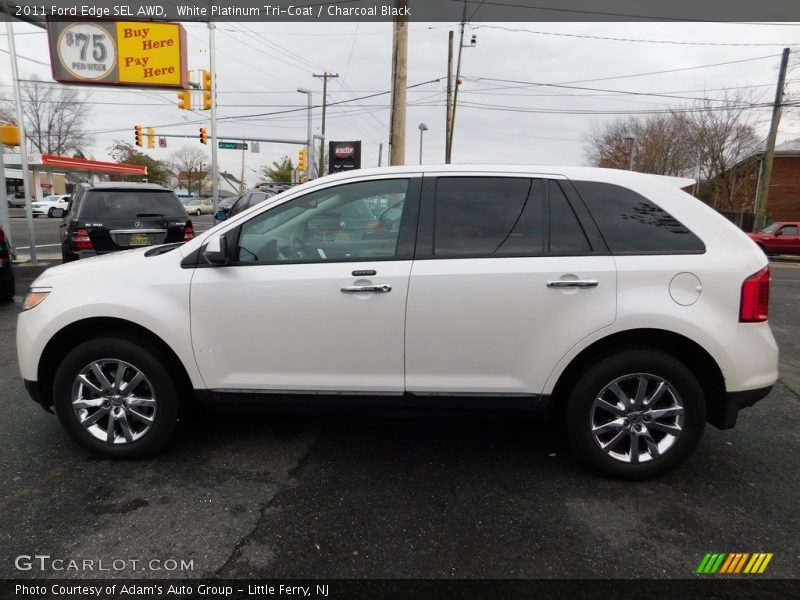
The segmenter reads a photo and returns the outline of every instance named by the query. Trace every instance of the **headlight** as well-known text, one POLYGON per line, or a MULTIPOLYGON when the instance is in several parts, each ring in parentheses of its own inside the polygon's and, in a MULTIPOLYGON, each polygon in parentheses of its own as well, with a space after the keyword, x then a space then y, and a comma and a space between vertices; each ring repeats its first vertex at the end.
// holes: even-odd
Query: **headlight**
POLYGON ((25 311, 32 309, 39 305, 49 295, 50 291, 49 289, 30 289, 27 293, 24 300, 22 310, 25 311))

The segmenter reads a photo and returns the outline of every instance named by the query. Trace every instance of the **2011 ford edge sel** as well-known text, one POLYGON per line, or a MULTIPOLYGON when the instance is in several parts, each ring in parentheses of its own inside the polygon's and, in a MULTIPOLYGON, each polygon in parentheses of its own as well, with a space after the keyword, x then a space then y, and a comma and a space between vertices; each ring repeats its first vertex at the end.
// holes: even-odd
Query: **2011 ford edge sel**
POLYGON ((415 409, 486 409, 549 412, 564 422, 574 454, 594 468, 616 477, 643 478, 664 473, 687 458, 709 422, 720 429, 734 426, 739 410, 766 396, 777 377, 777 348, 768 323, 769 275, 767 258, 747 236, 710 208, 679 189, 688 182, 612 169, 448 166, 362 170, 326 177, 286 192, 276 202, 253 207, 187 243, 127 251, 48 269, 30 287, 17 327, 19 365, 30 395, 46 409, 54 410, 67 432, 81 445, 104 457, 141 457, 154 454, 168 441, 182 413, 198 402, 294 407, 312 404, 415 409), (322 237, 309 225, 342 213, 351 202, 381 214, 389 208, 400 211, 397 227, 370 227, 354 236, 351 225, 322 237))

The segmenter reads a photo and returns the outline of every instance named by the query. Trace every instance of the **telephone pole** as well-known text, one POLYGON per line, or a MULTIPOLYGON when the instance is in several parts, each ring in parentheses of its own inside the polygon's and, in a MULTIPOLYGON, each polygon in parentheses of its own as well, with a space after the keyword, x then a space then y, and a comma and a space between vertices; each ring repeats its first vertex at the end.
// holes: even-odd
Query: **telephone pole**
POLYGON ((447 85, 446 130, 445 128, 446 135, 445 164, 451 164, 451 138, 450 131, 452 123, 453 82, 452 78, 453 66, 453 57, 454 33, 451 29, 448 36, 448 54, 447 77, 447 85))
POLYGON ((767 207, 769 187, 770 187, 776 139, 781 116, 786 74, 790 49, 784 47, 781 61, 770 128, 765 151, 762 176, 756 199, 755 230, 759 231, 764 228, 767 207))
MULTIPOLYGON (((405 16, 399 16, 394 19, 393 28, 392 81, 392 99, 390 123, 389 160, 390 165, 405 165, 405 140, 406 118, 407 84, 407 60, 408 24, 405 16)), ((403 10, 407 5, 407 0, 396 0, 396 7, 403 10)), ((408 11, 398 10, 399 15, 403 15, 408 11)))
POLYGON ((464 47, 464 39, 465 27, 467 20, 467 2, 465 0, 463 9, 462 20, 460 24, 460 36, 455 81, 455 87, 453 93, 453 97, 452 106, 450 112, 450 119, 449 134, 447 140, 447 145, 451 155, 452 152, 454 129, 458 96, 458 92, 460 84, 460 78, 462 59, 462 55, 464 47))
MULTIPOLYGON (((312 74, 316 78, 321 78, 323 81, 322 123, 321 130, 322 139, 320 141, 320 147, 318 171, 317 176, 324 176, 324 161, 325 157, 324 148, 326 141, 325 135, 326 127, 326 116, 327 94, 327 82, 329 78, 339 78, 338 74, 329 73, 325 72, 324 74, 312 74)), ((309 162, 309 173, 311 167, 309 162)))

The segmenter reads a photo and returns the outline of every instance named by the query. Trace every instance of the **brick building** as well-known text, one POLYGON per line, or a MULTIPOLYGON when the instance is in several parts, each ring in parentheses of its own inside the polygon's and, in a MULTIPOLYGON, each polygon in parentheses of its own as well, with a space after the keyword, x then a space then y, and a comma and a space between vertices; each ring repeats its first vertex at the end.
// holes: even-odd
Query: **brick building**
MULTIPOLYGON (((772 179, 769 188, 767 210, 768 222, 781 221, 800 221, 800 138, 776 146, 773 164, 772 179)), ((734 169, 740 172, 742 179, 734 194, 733 205, 743 212, 753 213, 758 188, 762 183, 763 151, 738 164, 734 169)))

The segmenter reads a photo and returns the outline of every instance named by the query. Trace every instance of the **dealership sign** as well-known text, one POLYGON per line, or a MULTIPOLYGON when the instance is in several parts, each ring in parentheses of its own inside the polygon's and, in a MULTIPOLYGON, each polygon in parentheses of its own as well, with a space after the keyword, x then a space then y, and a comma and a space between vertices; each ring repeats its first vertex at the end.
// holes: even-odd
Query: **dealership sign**
POLYGON ((49 21, 48 28, 53 78, 58 82, 134 86, 149 86, 169 88, 187 88, 186 32, 180 24, 124 21, 95 21, 69 22, 49 21))
POLYGON ((356 141, 352 142, 329 142, 329 173, 333 173, 361 168, 361 141, 356 141))

